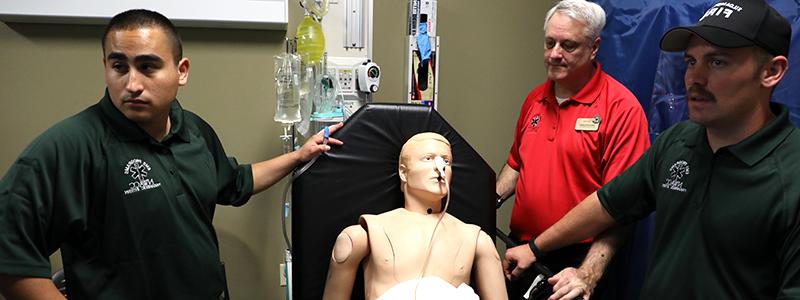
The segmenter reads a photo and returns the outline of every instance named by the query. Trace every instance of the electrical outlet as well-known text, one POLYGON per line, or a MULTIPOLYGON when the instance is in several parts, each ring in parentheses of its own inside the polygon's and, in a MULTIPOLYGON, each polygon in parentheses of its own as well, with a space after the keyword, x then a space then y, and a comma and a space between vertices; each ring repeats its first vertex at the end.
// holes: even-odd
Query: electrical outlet
POLYGON ((286 271, 286 267, 285 263, 281 263, 280 266, 280 285, 281 287, 285 287, 287 284, 286 271))

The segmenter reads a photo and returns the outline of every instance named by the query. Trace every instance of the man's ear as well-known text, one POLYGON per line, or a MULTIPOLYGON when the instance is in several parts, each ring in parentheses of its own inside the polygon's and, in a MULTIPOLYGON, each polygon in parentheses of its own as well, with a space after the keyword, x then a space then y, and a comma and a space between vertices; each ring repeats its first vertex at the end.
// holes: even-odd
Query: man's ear
POLYGON ((763 76, 761 79, 762 86, 766 88, 770 88, 774 87, 778 84, 785 74, 788 68, 788 59, 784 56, 775 56, 767 63, 765 68, 762 72, 763 76))
POLYGON ((189 64, 189 59, 184 57, 179 61, 178 65, 179 81, 179 85, 182 86, 186 85, 188 82, 189 70, 190 62, 189 64))
POLYGON ((407 175, 408 169, 405 164, 399 164, 398 174, 402 183, 407 183, 407 175))
POLYGON ((601 39, 599 36, 592 42, 591 59, 591 60, 595 60, 597 52, 599 51, 600 41, 601 43, 601 39))

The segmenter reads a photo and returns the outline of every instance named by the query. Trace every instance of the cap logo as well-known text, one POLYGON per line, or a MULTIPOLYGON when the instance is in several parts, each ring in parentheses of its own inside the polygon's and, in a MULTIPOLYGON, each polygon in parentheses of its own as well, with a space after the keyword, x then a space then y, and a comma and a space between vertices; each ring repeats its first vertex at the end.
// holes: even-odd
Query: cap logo
POLYGON ((708 9, 698 22, 704 19, 709 16, 718 16, 723 15, 725 19, 729 19, 733 12, 741 12, 742 7, 731 3, 725 2, 720 2, 708 9))

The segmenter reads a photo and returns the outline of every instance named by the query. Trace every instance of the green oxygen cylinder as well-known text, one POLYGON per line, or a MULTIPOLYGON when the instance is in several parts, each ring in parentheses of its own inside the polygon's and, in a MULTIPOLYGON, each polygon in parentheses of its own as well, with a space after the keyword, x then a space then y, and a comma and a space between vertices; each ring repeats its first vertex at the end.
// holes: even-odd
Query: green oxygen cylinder
POLYGON ((325 39, 321 24, 310 15, 306 14, 296 30, 297 52, 305 64, 320 64, 325 48, 325 39))

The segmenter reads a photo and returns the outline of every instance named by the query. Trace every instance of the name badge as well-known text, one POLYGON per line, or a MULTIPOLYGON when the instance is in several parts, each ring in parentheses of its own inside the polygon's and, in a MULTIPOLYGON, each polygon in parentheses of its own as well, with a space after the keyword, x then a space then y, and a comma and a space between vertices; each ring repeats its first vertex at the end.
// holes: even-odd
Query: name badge
POLYGON ((598 131, 601 120, 600 116, 596 116, 592 118, 579 118, 576 120, 575 129, 577 131, 598 131))

